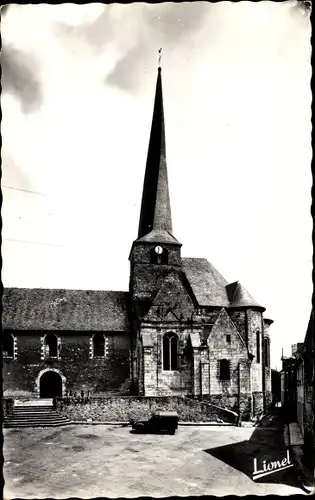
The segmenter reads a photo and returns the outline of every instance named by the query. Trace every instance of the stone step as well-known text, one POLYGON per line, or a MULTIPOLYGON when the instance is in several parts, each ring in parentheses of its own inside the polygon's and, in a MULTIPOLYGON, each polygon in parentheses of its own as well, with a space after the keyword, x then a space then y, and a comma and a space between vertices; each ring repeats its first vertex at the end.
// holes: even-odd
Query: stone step
POLYGON ((16 421, 27 422, 44 421, 59 420, 63 421, 64 420, 68 420, 67 417, 63 416, 54 415, 48 416, 34 416, 30 418, 28 417, 21 416, 17 416, 13 415, 12 417, 5 417, 4 420, 5 422, 9 422, 13 420, 16 421))
POLYGON ((56 409, 52 406, 32 406, 28 407, 22 406, 12 408, 16 411, 40 411, 49 410, 53 410, 56 409))
POLYGON ((4 418, 4 427, 8 428, 19 427, 55 427, 69 424, 70 420, 65 416, 58 413, 52 406, 47 406, 47 399, 44 405, 28 405, 30 406, 21 405, 13 408, 13 413, 4 418))
POLYGON ((20 408, 13 408, 13 411, 16 413, 35 413, 39 412, 43 413, 51 411, 57 411, 51 406, 46 406, 48 407, 43 406, 39 406, 37 409, 35 405, 31 408, 23 408, 23 406, 18 407, 20 408))
POLYGON ((53 399, 43 398, 44 399, 25 400, 15 400, 14 406, 17 407, 23 406, 27 407, 34 406, 53 406, 53 399))
POLYGON ((34 416, 40 416, 44 418, 47 416, 56 415, 58 415, 58 413, 52 412, 45 412, 27 413, 19 412, 17 413, 13 412, 10 416, 16 416, 18 417, 23 416, 26 418, 31 418, 34 416))
POLYGON ((46 422, 47 421, 32 423, 24 423, 12 421, 10 422, 4 422, 3 425, 4 428, 25 428, 30 427, 28 428, 45 427, 58 427, 67 425, 71 424, 71 421, 61 421, 63 422, 58 421, 46 422))

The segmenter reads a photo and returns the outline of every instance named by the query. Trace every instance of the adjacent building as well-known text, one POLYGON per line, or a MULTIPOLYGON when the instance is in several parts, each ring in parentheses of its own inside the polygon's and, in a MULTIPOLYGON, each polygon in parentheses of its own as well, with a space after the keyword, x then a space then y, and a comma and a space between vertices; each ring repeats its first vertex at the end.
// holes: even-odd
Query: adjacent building
POLYGON ((304 439, 305 460, 309 462, 308 464, 311 470, 314 471, 315 442, 314 435, 314 310, 312 310, 304 341, 303 343, 297 343, 292 346, 292 356, 289 358, 282 358, 281 385, 281 397, 282 405, 285 409, 288 416, 291 421, 297 421, 302 435, 304 439))

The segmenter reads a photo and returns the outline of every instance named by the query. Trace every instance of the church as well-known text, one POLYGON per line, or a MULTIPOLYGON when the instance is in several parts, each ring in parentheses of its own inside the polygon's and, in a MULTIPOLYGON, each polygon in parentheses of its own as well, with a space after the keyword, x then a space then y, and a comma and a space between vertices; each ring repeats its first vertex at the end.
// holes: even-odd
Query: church
POLYGON ((266 408, 271 400, 270 340, 269 328, 273 321, 263 316, 265 309, 256 302, 240 282, 228 283, 206 258, 181 258, 181 245, 173 233, 166 155, 161 67, 158 72, 137 239, 131 244, 129 291, 125 291, 6 288, 3 293, 3 361, 4 395, 16 398, 49 398, 82 391, 95 395, 182 396, 200 398, 226 408, 248 412, 254 415, 266 408))

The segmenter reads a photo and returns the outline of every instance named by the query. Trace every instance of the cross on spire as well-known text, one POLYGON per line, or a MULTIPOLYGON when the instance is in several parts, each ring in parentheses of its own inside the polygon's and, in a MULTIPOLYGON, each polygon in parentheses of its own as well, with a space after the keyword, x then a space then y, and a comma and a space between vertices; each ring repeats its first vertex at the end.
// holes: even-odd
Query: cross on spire
POLYGON ((160 69, 161 66, 161 55, 162 49, 161 47, 158 51, 158 65, 160 69))

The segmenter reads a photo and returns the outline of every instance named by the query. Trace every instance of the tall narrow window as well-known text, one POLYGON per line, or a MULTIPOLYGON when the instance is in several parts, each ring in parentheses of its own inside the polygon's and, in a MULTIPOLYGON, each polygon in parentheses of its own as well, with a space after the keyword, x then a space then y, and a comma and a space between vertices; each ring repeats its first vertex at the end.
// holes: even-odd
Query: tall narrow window
POLYGON ((6 358, 14 358, 14 339, 13 335, 7 332, 5 332, 3 336, 3 357, 6 358))
POLYGON ((265 366, 268 367, 269 367, 269 340, 270 339, 266 338, 264 340, 264 352, 265 366))
POLYGON ((260 333, 258 330, 256 333, 256 357, 257 363, 260 363, 260 333))
POLYGON ((219 370, 220 379, 223 380, 230 380, 230 361, 226 359, 222 359, 219 363, 219 370))
POLYGON ((105 355, 105 341, 104 334, 100 333, 96 333, 93 338, 93 351, 94 357, 104 357, 105 355))
POLYGON ((166 333, 163 338, 163 369, 168 371, 177 370, 178 366, 178 359, 177 361, 178 353, 178 336, 174 333, 166 333))
POLYGON ((57 336, 51 333, 47 334, 44 340, 45 357, 57 357, 58 355, 58 341, 57 336))

